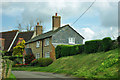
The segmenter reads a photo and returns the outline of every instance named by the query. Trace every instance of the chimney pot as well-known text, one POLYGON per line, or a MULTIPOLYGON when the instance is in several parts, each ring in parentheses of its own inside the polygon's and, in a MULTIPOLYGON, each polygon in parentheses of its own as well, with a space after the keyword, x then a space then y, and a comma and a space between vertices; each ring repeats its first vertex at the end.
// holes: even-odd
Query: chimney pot
POLYGON ((57 12, 55 15, 57 16, 57 12))
POLYGON ((37 22, 37 25, 39 25, 39 22, 37 22))

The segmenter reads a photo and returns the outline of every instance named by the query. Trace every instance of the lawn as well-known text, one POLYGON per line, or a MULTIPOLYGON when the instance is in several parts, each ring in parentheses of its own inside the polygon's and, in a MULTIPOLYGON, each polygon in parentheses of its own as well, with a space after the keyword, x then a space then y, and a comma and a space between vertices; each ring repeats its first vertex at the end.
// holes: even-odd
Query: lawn
POLYGON ((112 50, 107 52, 102 52, 90 54, 85 54, 85 53, 73 56, 63 57, 58 59, 50 65, 47 67, 13 67, 12 70, 25 71, 34 71, 47 72, 60 73, 64 73, 69 75, 73 75, 80 78, 117 78, 118 76, 118 57, 120 58, 120 56, 118 56, 118 50, 119 49, 114 49, 116 50, 112 50))

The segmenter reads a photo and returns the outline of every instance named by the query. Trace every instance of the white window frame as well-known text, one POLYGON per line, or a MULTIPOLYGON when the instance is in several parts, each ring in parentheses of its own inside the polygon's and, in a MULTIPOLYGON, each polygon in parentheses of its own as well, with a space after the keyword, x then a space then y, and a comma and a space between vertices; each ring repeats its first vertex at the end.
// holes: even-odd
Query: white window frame
POLYGON ((39 59, 40 57, 40 53, 36 53, 36 59, 39 59))
POLYGON ((45 54, 45 58, 50 58, 50 52, 46 52, 45 54))
POLYGON ((46 39, 45 40, 45 46, 48 46, 49 44, 50 39, 48 38, 46 39))
POLYGON ((40 47, 40 41, 38 41, 37 40, 36 45, 37 48, 40 47))
POLYGON ((27 44, 26 47, 29 48, 29 44, 27 44))
POLYGON ((69 37, 69 44, 75 44, 75 38, 73 37, 69 37))

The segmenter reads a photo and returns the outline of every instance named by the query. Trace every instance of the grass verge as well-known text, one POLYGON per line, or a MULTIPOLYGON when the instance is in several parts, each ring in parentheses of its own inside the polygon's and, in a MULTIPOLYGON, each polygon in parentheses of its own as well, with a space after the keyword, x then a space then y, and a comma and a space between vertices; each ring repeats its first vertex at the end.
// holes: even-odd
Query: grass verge
POLYGON ((118 69, 118 65, 119 61, 118 62, 118 57, 120 58, 120 56, 118 56, 118 50, 119 49, 114 49, 116 50, 112 50, 107 52, 102 52, 90 54, 85 54, 85 53, 73 56, 64 57, 59 59, 58 59, 50 65, 47 67, 13 67, 12 70, 19 71, 34 71, 47 72, 60 73, 64 73, 69 75, 73 75, 80 78, 118 78, 118 71, 120 72, 118 69))

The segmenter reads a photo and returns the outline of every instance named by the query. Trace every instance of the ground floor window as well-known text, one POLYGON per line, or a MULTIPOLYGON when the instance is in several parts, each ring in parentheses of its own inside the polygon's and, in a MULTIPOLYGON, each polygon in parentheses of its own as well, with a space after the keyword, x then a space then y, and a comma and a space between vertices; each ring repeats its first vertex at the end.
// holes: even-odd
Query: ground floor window
POLYGON ((50 52, 46 52, 45 54, 45 58, 49 58, 50 56, 50 52))
POLYGON ((36 55, 36 59, 40 58, 40 54, 38 52, 36 55))

